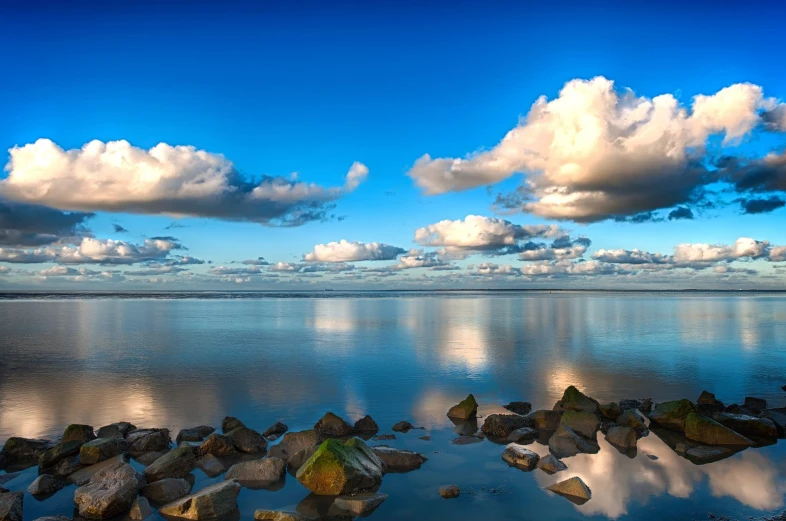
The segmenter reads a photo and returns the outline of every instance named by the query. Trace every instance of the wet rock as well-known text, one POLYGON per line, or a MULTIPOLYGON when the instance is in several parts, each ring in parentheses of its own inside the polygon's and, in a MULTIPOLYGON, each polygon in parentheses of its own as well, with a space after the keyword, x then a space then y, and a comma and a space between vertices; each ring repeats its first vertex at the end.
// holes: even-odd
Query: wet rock
POLYGON ((137 430, 136 426, 128 422, 118 422, 100 428, 97 432, 97 438, 109 438, 113 437, 118 438, 124 438, 131 431, 137 430))
POLYGON ((587 502, 591 497, 591 491, 587 485, 578 477, 574 477, 567 480, 551 485, 547 489, 568 499, 577 504, 582 504, 587 502))
POLYGON ((197 465, 208 477, 215 477, 226 471, 226 467, 224 465, 217 457, 212 454, 207 454, 196 460, 197 465))
POLYGON ((458 486, 454 485, 446 485, 448 486, 443 486, 439 488, 439 493, 442 498, 449 499, 457 498, 460 494, 460 490, 458 486))
POLYGON ((592 440, 596 439, 597 432, 600 427, 600 423, 596 415, 592 413, 569 410, 562 415, 560 424, 568 428, 577 434, 585 438, 592 440))
POLYGON ((21 475, 21 472, 12 472, 14 473, 10 473, 0 474, 0 485, 2 485, 6 483, 15 479, 21 475))
POLYGON ((353 428, 355 432, 373 434, 378 432, 379 428, 377 424, 371 416, 367 415, 357 421, 356 421, 353 428))
POLYGON ((351 496, 339 496, 334 500, 333 505, 339 514, 349 514, 352 516, 359 516, 364 517, 370 514, 389 497, 387 494, 379 493, 362 493, 351 496))
POLYGON ((714 394, 704 390, 702 392, 697 400, 697 411, 703 415, 710 416, 715 413, 724 411, 725 406, 721 401, 717 400, 714 394))
POLYGON ((550 410, 537 410, 528 417, 532 419, 532 424, 531 426, 539 430, 546 431, 555 431, 559 426, 561 420, 562 412, 550 410))
POLYGON ((122 438, 98 438, 82 445, 79 451, 79 459, 81 464, 86 465, 93 465, 123 453, 129 449, 130 443, 122 438))
POLYGON ((467 420, 476 417, 477 413, 478 405, 475 398, 471 393, 467 397, 458 404, 450 408, 447 414, 448 418, 454 418, 462 420, 467 420))
POLYGON ((196 468, 196 459, 192 450, 186 447, 180 447, 170 451, 158 459, 146 468, 143 475, 147 482, 150 483, 167 478, 183 478, 196 468))
POLYGON ((743 406, 757 414, 767 409, 767 404, 766 400, 753 397, 746 397, 743 406))
POLYGON ((282 460, 287 461, 296 453, 308 448, 319 445, 322 441, 319 433, 312 429, 303 431, 289 432, 284 435, 279 443, 271 447, 269 453, 269 457, 277 457, 282 460))
POLYGON ((251 461, 243 462, 233 465, 225 475, 225 479, 233 479, 239 482, 240 484, 249 488, 264 488, 282 480, 285 475, 288 464, 279 458, 271 457, 251 461))
POLYGON ((622 412, 619 404, 615 402, 611 402, 607 404, 599 404, 599 410, 602 416, 611 420, 615 420, 619 417, 622 412))
POLYGON ((324 437, 343 437, 351 435, 354 431, 353 427, 343 419, 331 412, 327 412, 315 425, 314 430, 324 437))
POLYGON ((316 518, 305 516, 297 512, 279 511, 261 509, 255 511, 254 516, 255 521, 314 521, 316 518))
POLYGON ((146 485, 141 490, 141 495, 158 504, 166 504, 181 498, 189 494, 192 489, 191 483, 185 479, 179 478, 166 478, 146 485))
POLYGON ((407 421, 400 421, 393 426, 392 429, 395 432, 399 432, 406 433, 411 430, 416 429, 422 429, 422 427, 416 427, 411 423, 407 421))
POLYGON ((215 428, 205 425, 183 429, 179 432, 176 438, 176 444, 180 445, 182 441, 196 442, 200 442, 210 435, 215 432, 215 428))
POLYGON ((92 425, 70 424, 65 430, 60 443, 66 443, 70 441, 81 441, 83 444, 96 438, 92 425))
POLYGON ((281 422, 277 421, 262 433, 263 436, 267 438, 267 437, 272 435, 279 436, 283 434, 288 431, 288 426, 281 422))
POLYGON ((225 417, 222 421, 221 425, 222 429, 222 433, 226 434, 231 431, 240 427, 244 427, 245 426, 242 421, 234 417, 225 417))
POLYGON ((711 419, 692 412, 685 418, 685 434, 687 438, 708 445, 747 446, 753 446, 751 440, 711 419))
POLYGON ((200 456, 208 455, 208 454, 219 457, 225 457, 235 454, 236 450, 230 439, 224 435, 213 433, 208 436, 202 443, 197 452, 200 456))
POLYGON ((633 428, 625 426, 614 426, 609 429, 606 435, 606 441, 619 449, 625 451, 629 451, 637 447, 637 439, 636 432, 633 428))
POLYGON ((59 443, 50 449, 42 453, 38 459, 40 467, 44 469, 51 468, 63 460, 69 458, 76 456, 80 453, 80 449, 83 444, 82 440, 73 440, 65 443, 59 443))
POLYGON ((94 475, 106 468, 114 466, 127 460, 121 455, 120 455, 90 466, 84 467, 72 473, 68 476, 67 480, 80 486, 87 484, 94 475))
POLYGON ((535 467, 551 475, 565 470, 568 468, 566 464, 552 454, 548 454, 540 459, 535 467))
POLYGON ((540 458, 538 454, 519 444, 510 443, 502 453, 502 459, 510 465, 525 471, 531 471, 535 468, 540 458))
POLYGON ((141 429, 130 432, 126 436, 126 440, 131 444, 128 450, 129 454, 135 457, 146 453, 153 452, 168 451, 171 441, 168 429, 141 429))
POLYGON ((3 447, 0 451, 0 454, 7 464, 22 462, 38 459, 40 455, 54 446, 54 444, 48 440, 40 439, 32 439, 17 437, 11 437, 5 443, 3 447))
POLYGON ((86 467, 80 463, 78 456, 70 456, 72 457, 65 458, 53 465, 40 470, 55 476, 64 478, 86 467))
POLYGON ((528 402, 514 401, 504 406, 504 408, 516 414, 523 415, 528 415, 532 410, 532 405, 528 402))
POLYGON ((74 494, 74 501, 78 509, 80 516, 90 519, 107 519, 129 511, 140 487, 140 483, 137 474, 131 466, 124 462, 120 462, 104 469, 93 476, 88 484, 77 489, 74 494))
POLYGON ((374 442, 375 441, 385 441, 392 440, 396 439, 396 435, 392 434, 381 434, 383 435, 378 435, 372 438, 374 442))
POLYGON ((136 461, 145 466, 148 466, 153 463, 158 459, 165 455, 169 451, 162 451, 150 452, 139 455, 134 458, 136 461))
POLYGON ((240 427, 226 433, 225 435, 237 450, 241 452, 255 454, 266 452, 268 442, 261 434, 247 427, 240 427))
POLYGON ((713 404, 718 402, 714 394, 707 391, 703 390, 697 400, 696 404, 713 404))
MULTIPOLYGON (((425 436, 418 437, 418 440, 427 441, 431 441, 431 437, 429 435, 425 435, 425 436)), ((376 436, 375 439, 377 438, 376 436)))
POLYGON ((530 442, 537 438, 539 434, 537 430, 529 427, 525 427, 518 429, 514 430, 507 438, 507 440, 515 443, 526 442, 530 442))
POLYGON ((462 446, 465 445, 469 445, 482 442, 483 440, 477 437, 473 436, 460 436, 450 441, 450 444, 462 446))
POLYGON ((646 415, 650 413, 652 409, 652 401, 649 397, 645 399, 629 399, 621 400, 619 403, 622 411, 629 409, 636 409, 646 415))
POLYGON ((376 456, 381 460, 387 471, 398 472, 408 472, 420 468, 422 464, 428 460, 423 454, 411 451, 382 446, 376 446, 371 449, 376 456))
POLYGON ((623 427, 628 427, 634 430, 637 434, 641 434, 647 431, 646 417, 637 409, 627 409, 621 413, 621 414, 617 419, 617 424, 623 427))
POLYGON ((569 457, 581 453, 588 453, 593 454, 599 452, 599 446, 595 443, 580 436, 572 430, 564 425, 560 425, 549 440, 548 445, 551 453, 560 458, 569 457))
POLYGON ((141 521, 147 518, 153 514, 153 511, 148 502, 146 498, 141 497, 134 500, 128 515, 129 519, 133 521, 141 521))
POLYGON ((24 494, 21 492, 0 492, 0 521, 22 521, 23 517, 23 504, 24 494))
POLYGON ((534 427, 533 416, 527 416, 500 414, 493 414, 486 417, 483 425, 481 429, 484 434, 501 438, 507 438, 515 430, 527 427, 534 427))
POLYGON ((192 441, 181 441, 177 448, 187 448, 193 452, 195 456, 198 456, 200 447, 201 447, 201 443, 192 441))
POLYGON ((363 441, 358 438, 353 438, 345 443, 332 438, 322 443, 315 453, 298 470, 296 476, 299 482, 314 493, 320 495, 336 495, 349 494, 378 487, 381 483, 383 472, 383 466, 381 461, 363 441))
POLYGON ((751 437, 770 440, 778 438, 778 429, 775 423, 771 419, 742 415, 735 415, 728 413, 717 413, 712 416, 712 419, 736 432, 741 434, 747 437, 751 437))
POLYGON ((188 519, 196 521, 220 519, 234 513, 238 509, 237 498, 242 486, 234 481, 224 481, 205 488, 194 494, 189 495, 162 506, 159 510, 160 514, 177 518, 188 519))
POLYGON ((288 467, 292 469, 298 469, 317 451, 318 447, 316 445, 300 451, 291 456, 287 462, 288 467))
POLYGON ((686 447, 684 453, 685 457, 696 464, 702 464, 716 462, 732 455, 734 451, 727 447, 715 447, 699 446, 697 447, 686 447))
POLYGON ((759 417, 764 419, 768 419, 773 422, 776 426, 778 431, 778 436, 782 438, 782 437, 786 436, 786 408, 781 409, 768 409, 762 412, 759 417))
POLYGON ((752 410, 737 404, 731 404, 725 408, 723 412, 727 412, 731 414, 738 414, 743 415, 756 416, 757 414, 752 410))
POLYGON ((649 415, 650 420, 666 428, 679 431, 684 431, 685 427, 685 420, 688 415, 697 412, 697 408, 693 403, 686 399, 678 400, 660 403, 655 407, 649 415))
POLYGON ((555 406, 555 410, 585 412, 595 414, 599 411, 599 405, 597 401, 585 395, 574 386, 569 386, 564 392, 561 400, 555 406))
POLYGON ((28 493, 34 496, 50 494, 56 492, 64 487, 64 483, 53 476, 48 474, 39 475, 27 488, 28 493))

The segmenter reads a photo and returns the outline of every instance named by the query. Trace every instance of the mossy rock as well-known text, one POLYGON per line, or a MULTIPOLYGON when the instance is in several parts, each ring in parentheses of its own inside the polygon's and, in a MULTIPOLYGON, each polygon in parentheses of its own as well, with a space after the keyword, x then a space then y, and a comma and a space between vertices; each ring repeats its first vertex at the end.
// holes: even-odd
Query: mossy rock
POLYGON ((67 427, 64 432, 61 443, 65 443, 76 440, 81 441, 83 444, 96 438, 92 426, 88 425, 72 424, 67 427))
POLYGON ((679 431, 685 431, 685 420, 688 415, 697 412, 696 406, 689 400, 685 399, 678 400, 660 403, 653 409, 649 415, 650 420, 666 428, 679 431))
POLYGON ((298 471, 296 476, 299 482, 317 495, 336 495, 349 494, 378 487, 381 483, 383 473, 382 464, 379 459, 360 438, 353 438, 345 443, 335 439, 329 439, 322 443, 315 453, 305 462, 298 471))
POLYGON ((574 411, 586 412, 596 414, 599 409, 599 403, 595 400, 585 395, 574 386, 571 385, 564 391, 562 399, 557 404, 557 409, 565 411, 573 410, 574 411))
POLYGON ((744 446, 753 446, 753 441, 727 427, 709 418, 695 413, 690 413, 685 420, 685 434, 687 438, 707 445, 744 446))
POLYGON ((473 418, 477 415, 478 404, 473 395, 469 394, 465 399, 458 404, 454 406, 447 412, 447 417, 465 420, 473 418))

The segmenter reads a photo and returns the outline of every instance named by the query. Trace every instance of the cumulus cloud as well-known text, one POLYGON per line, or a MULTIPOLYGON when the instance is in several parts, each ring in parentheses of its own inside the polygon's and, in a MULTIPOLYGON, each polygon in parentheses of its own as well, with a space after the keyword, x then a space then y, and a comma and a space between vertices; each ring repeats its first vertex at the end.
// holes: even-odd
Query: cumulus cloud
POLYGON ((261 266, 269 266, 267 265, 271 264, 262 257, 259 257, 255 259, 250 259, 241 261, 241 263, 246 265, 261 266))
POLYGON ((37 205, 10 203, 0 198, 0 246, 16 246, 20 247, 48 245, 66 239, 70 239, 88 234, 85 223, 93 214, 80 212, 63 212, 37 205))
POLYGON ((278 272, 294 272, 298 270, 298 266, 296 264, 287 262, 278 262, 271 266, 270 265, 269 271, 278 272))
POLYGON ((146 239, 143 244, 135 244, 124 241, 106 240, 85 237, 77 246, 47 247, 30 250, 11 248, 0 248, 0 262, 15 263, 44 263, 48 262, 64 264, 88 264, 125 265, 165 259, 173 250, 182 249, 182 245, 174 239, 169 237, 162 237, 146 239))
POLYGON ((43 205, 64 210, 121 212, 219 218, 227 220, 256 222, 261 224, 291 226, 327 218, 335 200, 355 190, 368 174, 367 166, 356 162, 349 169, 343 186, 327 188, 314 184, 278 177, 266 176, 253 181, 241 175, 231 161, 219 154, 210 153, 191 146, 171 146, 163 142, 148 150, 135 147, 126 141, 91 141, 80 149, 64 150, 49 139, 40 139, 34 143, 10 149, 10 159, 6 167, 9 176, 0 182, 0 193, 10 200, 43 205))
POLYGON ((756 193, 786 191, 786 152, 778 154, 770 153, 760 159, 746 161, 731 157, 723 157, 717 164, 725 179, 732 183, 739 192, 747 192, 756 193))
POLYGON ((646 252, 636 249, 631 250, 619 249, 614 250, 600 249, 593 255, 593 259, 608 263, 625 264, 668 264, 674 261, 670 255, 664 255, 657 253, 652 253, 646 252))
POLYGON ((783 106, 771 98, 765 98, 761 87, 748 83, 731 85, 711 95, 697 95, 688 109, 669 93, 649 98, 635 95, 631 90, 617 90, 612 81, 602 77, 589 80, 573 80, 565 84, 558 97, 549 101, 544 95, 532 105, 528 114, 492 149, 472 154, 464 158, 433 158, 427 154, 417 160, 408 174, 426 194, 433 195, 493 184, 519 173, 526 174, 525 184, 511 196, 499 196, 496 204, 550 218, 589 222, 623 216, 629 216, 690 202, 701 196, 701 188, 717 179, 717 173, 706 166, 706 145, 712 136, 722 136, 723 146, 734 145, 763 122, 770 129, 780 125, 783 106))
POLYGON ((10 273, 11 269, 9 267, 5 266, 0 266, 0 275, 4 275, 10 273))
POLYGON ((239 275, 259 275, 263 273, 261 266, 252 266, 240 268, 232 267, 218 266, 210 268, 209 273, 215 275, 225 276, 232 275, 232 276, 239 275))
POLYGON ((576 239, 572 239, 567 235, 563 235, 554 240, 550 246, 542 243, 528 242, 523 246, 523 250, 519 255, 519 259, 526 261, 538 261, 581 258, 591 244, 591 240, 586 237, 580 237, 576 239))
POLYGON ((352 242, 342 239, 342 241, 316 245, 313 252, 307 253, 303 256, 303 260, 307 262, 317 262, 334 263, 364 261, 376 261, 391 260, 406 252, 404 249, 389 245, 376 242, 370 243, 356 242, 352 242))

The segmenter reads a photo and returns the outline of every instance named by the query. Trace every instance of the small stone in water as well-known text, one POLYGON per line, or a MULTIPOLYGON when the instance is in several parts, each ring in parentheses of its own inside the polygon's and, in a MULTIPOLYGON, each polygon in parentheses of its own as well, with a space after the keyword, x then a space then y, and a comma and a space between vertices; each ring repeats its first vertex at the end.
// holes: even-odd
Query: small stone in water
POLYGON ((450 499, 458 497, 460 494, 460 490, 458 486, 454 485, 448 485, 439 488, 439 492, 440 496, 446 499, 450 499))

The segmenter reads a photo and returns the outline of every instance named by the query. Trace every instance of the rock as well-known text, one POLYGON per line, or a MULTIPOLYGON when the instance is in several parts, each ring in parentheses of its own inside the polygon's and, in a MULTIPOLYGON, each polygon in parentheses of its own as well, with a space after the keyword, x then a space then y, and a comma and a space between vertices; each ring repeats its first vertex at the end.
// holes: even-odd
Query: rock
POLYGON ((162 506, 159 510, 160 514, 177 518, 188 519, 197 521, 219 519, 234 513, 238 508, 237 497, 242 487, 236 481, 225 481, 207 487, 193 494, 184 497, 162 506))
POLYGON ((201 469, 208 477, 215 477, 226 471, 226 467, 224 465, 217 457, 212 454, 207 454, 196 460, 197 467, 201 469))
POLYGON ((637 409, 627 409, 620 414, 616 421, 619 426, 628 427, 634 430, 637 434, 641 434, 647 431, 646 417, 637 409))
POLYGON ((67 477, 76 472, 86 467, 80 463, 78 456, 70 456, 72 457, 65 458, 59 461, 59 462, 44 469, 40 470, 58 477, 67 477))
POLYGON ((767 409, 760 414, 759 417, 764 419, 768 419, 773 422, 776 426, 778 431, 778 436, 782 437, 786 436, 786 409, 767 409))
MULTIPOLYGON (((431 441, 431 437, 429 435, 425 435, 425 436, 418 437, 418 440, 427 441, 431 441)), ((375 437, 375 439, 377 438, 379 437, 375 437)))
POLYGON ((21 472, 12 472, 14 473, 10 473, 0 474, 0 485, 2 485, 6 483, 15 479, 21 475, 21 472))
POLYGON ((731 414, 735 414, 753 416, 758 415, 752 410, 737 404, 731 404, 725 408, 723 412, 727 412, 731 414))
POLYGON ((591 491, 587 485, 578 477, 574 477, 567 480, 559 482, 548 487, 547 489, 568 499, 577 504, 582 504, 591 499, 591 491))
POLYGON ((169 451, 163 451, 149 452, 142 454, 134 458, 136 461, 145 466, 148 466, 153 463, 157 460, 165 455, 169 451))
POLYGON ((130 509, 140 487, 138 476, 132 467, 123 461, 112 466, 105 468, 93 476, 88 484, 77 489, 74 494, 74 501, 78 509, 80 516, 90 519, 107 519, 125 513, 130 509))
POLYGON ((548 445, 551 453, 560 458, 569 457, 581 453, 589 453, 593 454, 599 451, 598 445, 580 436, 568 427, 564 425, 560 425, 549 440, 548 445))
POLYGON ((314 430, 324 437, 343 437, 351 435, 354 431, 353 427, 343 419, 331 412, 327 412, 314 426, 314 430))
POLYGON ((0 521, 23 521, 23 502, 24 494, 21 492, 0 492, 0 521))
POLYGON ((573 410, 568 410, 563 414, 560 424, 567 427, 577 434, 585 438, 592 440, 596 439, 597 433, 600 427, 600 423, 596 415, 592 413, 573 410))
POLYGON ((753 397, 746 397, 743 406, 748 409, 758 414, 759 413, 767 409, 767 404, 766 400, 753 397))
POLYGON ((183 429, 179 432, 176 438, 176 444, 180 445, 181 441, 200 442, 210 435, 215 432, 215 428, 205 425, 183 429))
POLYGON ((473 436, 460 436, 450 441, 450 443, 454 445, 468 445, 482 442, 483 440, 477 437, 473 436))
POLYGON ((355 432, 362 433, 366 433, 373 434, 378 432, 379 428, 377 424, 371 416, 367 415, 357 421, 356 421, 353 428, 355 432))
POLYGON ((280 481, 284 478, 288 464, 279 458, 273 457, 244 462, 233 465, 225 475, 225 479, 234 479, 243 485, 249 488, 263 488, 280 481))
POLYGON ((18 437, 11 437, 5 443, 0 453, 7 464, 22 462, 37 459, 40 455, 54 446, 52 442, 42 439, 30 439, 18 437))
POLYGON ((298 452, 291 456, 287 462, 288 467, 292 469, 298 469, 317 451, 318 447, 317 445, 304 449, 298 452))
POLYGON ((382 462, 388 471, 397 472, 407 472, 421 468, 419 467, 429 459, 422 454, 406 450, 396 449, 390 447, 380 446, 376 446, 371 449, 382 462))
POLYGON ((70 441, 81 441, 83 444, 96 438, 93 427, 88 425, 70 424, 65 430, 60 443, 66 443, 70 441))
POLYGON ((751 437, 770 440, 778 438, 778 429, 775 423, 771 419, 742 415, 735 415, 728 413, 717 413, 712 416, 712 419, 736 432, 741 434, 747 437, 751 437))
POLYGON ((44 469, 53 467, 62 460, 78 455, 83 444, 82 440, 73 440, 71 441, 57 444, 52 448, 42 453, 38 458, 39 464, 44 469))
POLYGON ((196 459, 192 450, 186 447, 181 447, 172 450, 158 459, 146 468, 143 475, 147 482, 150 483, 167 478, 183 478, 196 468, 196 459))
POLYGON ((136 426, 128 422, 118 422, 100 428, 96 433, 98 438, 119 437, 125 438, 128 433, 132 431, 137 430, 136 426))
POLYGON ((597 401, 588 397, 581 392, 574 386, 570 386, 564 391, 562 399, 555 405, 555 410, 585 412, 595 414, 599 411, 599 405, 597 401))
POLYGON ((718 402, 714 394, 707 391, 703 390, 696 402, 698 404, 713 404, 718 402))
POLYGON ((86 465, 92 465, 113 457, 123 453, 130 447, 130 443, 122 438, 98 438, 82 445, 79 452, 79 459, 81 464, 86 465))
POLYGON ((315 518, 305 516, 296 512, 280 511, 276 511, 260 509, 255 511, 254 516, 255 521, 314 521, 315 518))
POLYGON ((187 448, 194 453, 195 457, 199 455, 199 450, 201 447, 201 443, 197 441, 198 442, 190 441, 181 441, 177 448, 187 448))
POLYGON ((629 451, 637 447, 637 439, 636 432, 633 428, 626 426, 615 426, 610 428, 606 434, 606 441, 618 448, 624 451, 629 451))
POLYGON ((408 421, 400 421, 393 426, 392 429, 395 432, 399 432, 406 433, 410 430, 417 429, 422 429, 422 427, 416 427, 408 421))
POLYGON ((42 474, 37 477, 29 486, 27 489, 28 493, 34 496, 54 493, 64 487, 64 483, 63 482, 48 474, 42 474))
POLYGON ((146 485, 141 490, 141 495, 158 504, 166 504, 181 498, 189 494, 192 489, 191 483, 185 479, 179 478, 166 478, 146 485))
POLYGON ((446 485, 448 486, 443 486, 439 488, 439 493, 442 498, 449 499, 457 498, 460 494, 460 490, 458 486, 454 485, 446 485))
POLYGON ((142 497, 134 500, 128 515, 129 519, 133 521, 141 521, 152 515, 153 511, 148 502, 146 498, 142 497))
POLYGON ((372 438, 373 441, 385 441, 394 440, 396 439, 396 435, 392 434, 381 434, 383 435, 378 435, 372 438))
POLYGON ((478 405, 473 395, 470 394, 458 404, 450 408, 447 414, 448 418, 454 418, 464 420, 476 417, 477 413, 478 405))
POLYGON ((214 456, 223 457, 234 455, 236 450, 230 439, 223 435, 215 433, 209 435, 203 442, 197 452, 201 456, 207 455, 209 454, 214 456))
POLYGON ((717 400, 714 394, 704 390, 697 400, 697 411, 703 415, 710 416, 715 413, 723 411, 725 406, 721 401, 717 400))
POLYGON ((60 514, 59 514, 55 516, 46 516, 38 518, 34 521, 72 521, 72 519, 60 514))
POLYGON ((94 475, 106 468, 114 466, 127 460, 121 455, 119 455, 104 461, 97 464, 82 468, 72 473, 68 477, 69 481, 80 486, 87 484, 94 475))
POLYGON ((650 413, 652 409, 652 401, 649 397, 645 399, 631 399, 621 400, 619 403, 622 411, 629 409, 636 409, 646 415, 650 413))
POLYGON ((312 429, 303 431, 289 432, 284 435, 279 443, 271 447, 269 453, 269 457, 277 457, 282 460, 287 461, 295 454, 305 449, 319 445, 322 441, 319 433, 312 429))
POLYGON ((504 408, 516 414, 523 415, 528 415, 532 411, 532 407, 531 403, 527 402, 514 401, 504 406, 504 408))
POLYGON ((619 404, 615 402, 611 402, 607 404, 599 404, 599 410, 603 417, 613 420, 615 420, 621 415, 622 411, 619 404))
POLYGON ((538 437, 538 431, 532 428, 528 427, 524 427, 519 429, 514 430, 507 438, 507 440, 512 442, 517 443, 524 441, 531 441, 538 437))
POLYGON ((751 440, 711 419, 692 412, 685 418, 685 434, 687 438, 708 445, 749 446, 753 445, 751 440))
POLYGON ((322 443, 315 453, 298 469, 296 476, 298 481, 307 488, 318 495, 337 495, 348 494, 378 487, 381 483, 383 472, 383 466, 381 461, 363 441, 358 438, 353 438, 344 443, 338 440, 331 438, 322 443))
POLYGON ((247 427, 240 427, 226 433, 226 436, 237 450, 241 452, 255 454, 266 452, 268 442, 261 434, 247 427))
POLYGON ((493 414, 486 417, 483 425, 481 429, 484 434, 501 438, 507 438, 515 430, 527 427, 533 427, 534 424, 532 416, 527 416, 500 414, 493 414))
POLYGON ((686 448, 684 455, 694 463, 699 464, 716 462, 725 458, 733 454, 734 451, 726 447, 713 447, 700 446, 696 447, 686 448))
POLYGON ((537 410, 528 417, 532 419, 533 424, 532 427, 544 431, 555 431, 559 426, 561 420, 562 412, 550 410, 537 410))
POLYGON ((368 515, 372 512, 388 498, 388 494, 378 493, 364 493, 351 496, 339 496, 333 501, 333 506, 342 513, 348 513, 354 516, 359 516, 363 517, 368 515))
POLYGON ((552 454, 549 454, 539 459, 537 466, 535 467, 542 470, 548 474, 552 475, 567 469, 568 468, 566 464, 552 454))
POLYGON ((288 426, 281 422, 277 421, 262 433, 263 436, 266 437, 273 435, 279 436, 283 434, 288 431, 288 426))
POLYGON ((688 415, 697 412, 697 408, 693 403, 686 399, 678 400, 660 403, 655 407, 649 415, 650 420, 666 428, 679 431, 684 431, 685 427, 685 420, 688 415))
POLYGON ((240 427, 245 427, 242 421, 234 417, 225 417, 222 421, 221 425, 222 427, 222 433, 225 434, 240 427))
POLYGON ((131 444, 128 450, 129 454, 135 457, 150 452, 168 451, 171 441, 168 429, 142 429, 129 432, 126 436, 126 440, 131 444))
POLYGON ((506 448, 502 454, 502 459, 510 465, 525 471, 530 471, 535 468, 540 458, 538 454, 530 450, 519 444, 511 443, 506 448))

